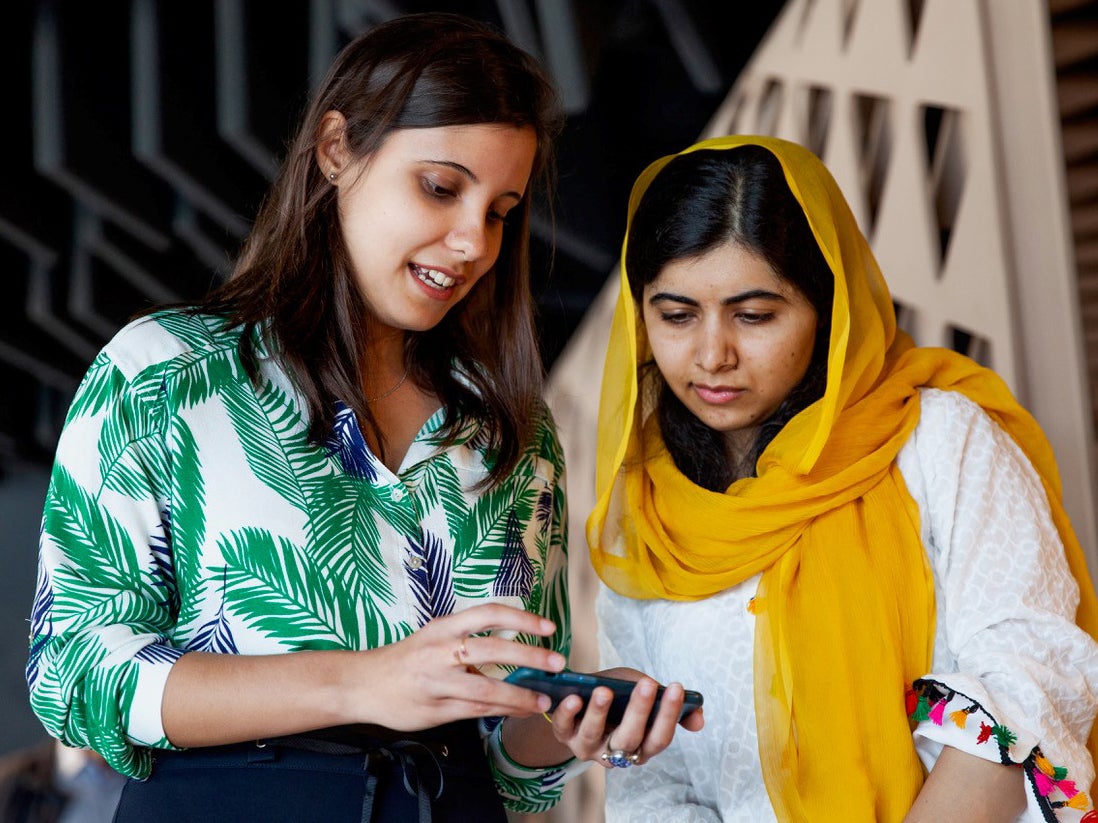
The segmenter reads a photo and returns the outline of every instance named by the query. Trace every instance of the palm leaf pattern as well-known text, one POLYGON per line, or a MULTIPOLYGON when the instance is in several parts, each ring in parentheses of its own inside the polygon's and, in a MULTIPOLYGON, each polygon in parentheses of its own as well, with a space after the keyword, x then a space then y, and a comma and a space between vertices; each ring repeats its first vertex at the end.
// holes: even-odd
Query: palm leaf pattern
POLYGON ((532 590, 535 577, 535 569, 526 552, 519 520, 513 510, 509 513, 506 531, 506 542, 493 586, 493 595, 497 597, 527 597, 532 590))
POLYGON ((236 355, 235 345, 225 345, 203 351, 191 351, 179 357, 173 365, 172 382, 175 396, 181 408, 189 408, 205 402, 226 389, 247 380, 243 367, 236 355))
POLYGON ((345 623, 339 611, 334 607, 328 585, 337 583, 308 573, 309 564, 304 549, 256 527, 222 536, 219 542, 226 564, 226 609, 241 616, 244 624, 277 638, 279 643, 291 649, 354 648, 358 646, 358 625, 345 623))
POLYGON ((537 493, 528 478, 513 475, 494 489, 484 494, 475 504, 470 515, 462 525, 455 550, 454 565, 457 592, 461 597, 478 598, 489 596, 507 546, 508 536, 508 524, 513 516, 524 522, 531 520, 537 493))
POLYGON ((381 551, 382 535, 376 514, 378 507, 372 488, 344 477, 330 479, 327 483, 310 488, 310 504, 316 515, 311 521, 310 541, 317 561, 325 566, 336 579, 345 581, 350 590, 364 593, 381 603, 391 605, 396 600, 381 551))
POLYGON ((324 474, 330 466, 324 455, 309 444, 301 416, 278 387, 268 381, 258 393, 247 383, 226 387, 221 396, 238 437, 242 443, 248 463, 255 475, 292 505, 304 511, 308 510, 304 485, 308 479, 324 474))
POLYGON ((99 440, 100 475, 105 488, 139 500, 153 488, 161 497, 160 478, 167 477, 160 431, 138 400, 113 404, 99 440))
MULTIPOLYGON (((463 524, 467 521, 470 513, 466 500, 466 491, 452 462, 448 460, 433 460, 420 463, 413 467, 408 476, 408 482, 420 489, 420 498, 441 507, 445 514, 450 538, 456 542, 460 539, 463 524)), ((419 511, 420 519, 426 512, 419 511)))
POLYGON ((327 441, 328 452, 339 461, 345 473, 354 478, 370 481, 376 479, 377 473, 370 452, 352 409, 337 401, 333 430, 327 441))
POLYGON ((187 650, 196 650, 223 653, 240 653, 235 641, 230 623, 226 620, 224 592, 226 575, 223 575, 223 582, 220 602, 215 617, 201 626, 191 641, 187 643, 187 650))
POLYGON ((120 609, 126 604, 125 616, 133 618, 144 617, 161 599, 153 577, 140 567, 137 551, 129 534, 117 519, 86 492, 62 466, 54 469, 46 505, 45 532, 64 549, 69 560, 67 565, 54 570, 53 579, 55 585, 53 611, 54 619, 65 619, 83 614, 104 601, 113 600, 120 609), (141 600, 149 600, 148 608, 143 608, 141 600))
POLYGON ((52 621, 51 614, 54 596, 48 573, 42 562, 38 563, 36 592, 33 600, 30 636, 30 649, 26 671, 26 679, 32 690, 39 676, 39 661, 52 633, 52 621))
POLYGON ((114 398, 118 390, 118 386, 124 379, 109 356, 104 352, 100 352, 93 361, 85 375, 68 410, 66 422, 79 418, 96 414, 108 405, 114 398))
MULTIPOLYGON (((69 744, 94 747, 124 774, 143 778, 151 766, 147 747, 171 747, 157 723, 160 693, 142 684, 163 682, 164 676, 139 677, 140 672, 169 666, 187 650, 260 655, 306 649, 370 649, 402 639, 433 618, 500 597, 552 618, 560 629, 552 638, 519 638, 567 653, 569 639, 564 535, 563 466, 551 419, 546 416, 513 475, 488 491, 477 486, 493 463, 486 428, 466 419, 455 440, 445 442, 442 410, 425 422, 398 477, 369 450, 351 410, 339 407, 331 434, 323 444, 310 443, 304 409, 277 361, 261 355, 260 378, 253 386, 239 357, 239 330, 224 329, 221 319, 167 311, 127 326, 91 365, 70 410, 46 501, 27 670, 32 705, 46 727, 69 744)), ((554 801, 561 770, 508 771, 505 755, 496 754, 492 763, 503 795, 511 808, 545 809, 554 801)))
POLYGON ((171 503, 166 508, 165 529, 169 536, 172 555, 171 562, 176 575, 176 583, 183 581, 185 593, 177 596, 178 606, 177 626, 193 626, 201 613, 201 606, 210 580, 200 574, 199 548, 204 542, 206 534, 206 491, 201 459, 194 433, 184 420, 174 418, 168 436, 171 467, 168 494, 171 503))
POLYGON ((148 545, 153 561, 152 586, 164 595, 158 604, 162 609, 178 610, 175 568, 172 555, 170 518, 170 509, 166 507, 163 511, 159 527, 149 536, 148 545))
POLYGON ((449 555, 438 538, 428 533, 424 533, 422 542, 409 541, 410 551, 406 567, 410 580, 410 587, 415 600, 415 606, 419 620, 418 625, 423 626, 433 618, 453 613, 456 605, 449 555), (413 557, 423 562, 415 564, 411 562, 413 557))

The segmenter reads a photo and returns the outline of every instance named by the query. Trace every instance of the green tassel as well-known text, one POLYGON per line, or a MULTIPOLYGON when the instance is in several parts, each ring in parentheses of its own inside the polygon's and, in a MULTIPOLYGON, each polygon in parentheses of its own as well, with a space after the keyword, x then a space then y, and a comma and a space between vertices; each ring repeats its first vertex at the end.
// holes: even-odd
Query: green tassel
POLYGON ((1067 777, 1068 773, 1068 768, 1060 766, 1062 767, 1055 767, 1053 779, 1058 782, 1063 780, 1067 777))
POLYGON ((1008 748, 1016 742, 1017 738, 1016 734, 1011 731, 1006 727, 1000 725, 996 725, 991 729, 996 738, 999 745, 1004 748, 1008 748))
POLYGON ((930 709, 928 699, 924 696, 920 696, 915 711, 913 715, 913 719, 918 722, 929 720, 929 715, 930 709))

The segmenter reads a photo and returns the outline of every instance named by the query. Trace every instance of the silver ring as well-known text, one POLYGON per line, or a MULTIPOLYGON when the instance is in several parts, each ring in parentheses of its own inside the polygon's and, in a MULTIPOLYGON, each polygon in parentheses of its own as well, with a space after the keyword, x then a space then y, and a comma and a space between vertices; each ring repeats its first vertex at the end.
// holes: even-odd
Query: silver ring
POLYGON ((621 749, 610 749, 609 739, 608 737, 605 751, 600 756, 601 760, 614 768, 628 768, 638 763, 640 757, 639 750, 632 752, 627 752, 621 749))

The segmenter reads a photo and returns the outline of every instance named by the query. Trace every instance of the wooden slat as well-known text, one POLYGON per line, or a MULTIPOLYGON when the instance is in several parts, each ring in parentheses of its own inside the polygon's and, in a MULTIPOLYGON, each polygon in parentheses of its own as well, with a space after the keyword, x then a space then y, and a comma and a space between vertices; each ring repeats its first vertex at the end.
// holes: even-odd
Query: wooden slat
POLYGON ((1072 208, 1071 219, 1072 233, 1078 243, 1098 234, 1098 201, 1089 203, 1081 203, 1072 208))
POLYGON ((1061 75, 1057 80, 1057 91, 1061 118, 1065 119, 1085 113, 1098 106, 1098 73, 1092 72, 1077 72, 1061 75))
POLYGON ((1054 16, 1064 14, 1078 10, 1092 4, 1093 0, 1048 0, 1048 4, 1050 12, 1054 16))
POLYGON ((1079 204, 1089 204, 1098 194, 1098 164, 1073 168, 1067 178, 1067 187, 1069 200, 1073 208, 1079 204))
POLYGON ((1065 122, 1062 129, 1064 157, 1066 162, 1070 164, 1086 160, 1093 157, 1098 157, 1098 118, 1091 117, 1065 122))
POLYGON ((1053 27, 1053 56, 1057 70, 1062 70, 1085 61, 1098 54, 1098 21, 1074 21, 1053 27))

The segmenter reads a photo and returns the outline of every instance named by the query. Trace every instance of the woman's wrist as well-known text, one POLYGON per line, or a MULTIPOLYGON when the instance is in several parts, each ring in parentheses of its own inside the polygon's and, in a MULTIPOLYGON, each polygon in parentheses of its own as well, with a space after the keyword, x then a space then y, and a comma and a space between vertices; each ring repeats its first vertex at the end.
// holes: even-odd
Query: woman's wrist
POLYGON ((500 750, 505 758, 518 768, 539 769, 563 766, 574 758, 574 754, 569 747, 557 740, 553 733, 551 721, 546 723, 546 715, 533 715, 528 717, 508 717, 500 724, 499 733, 500 750))

